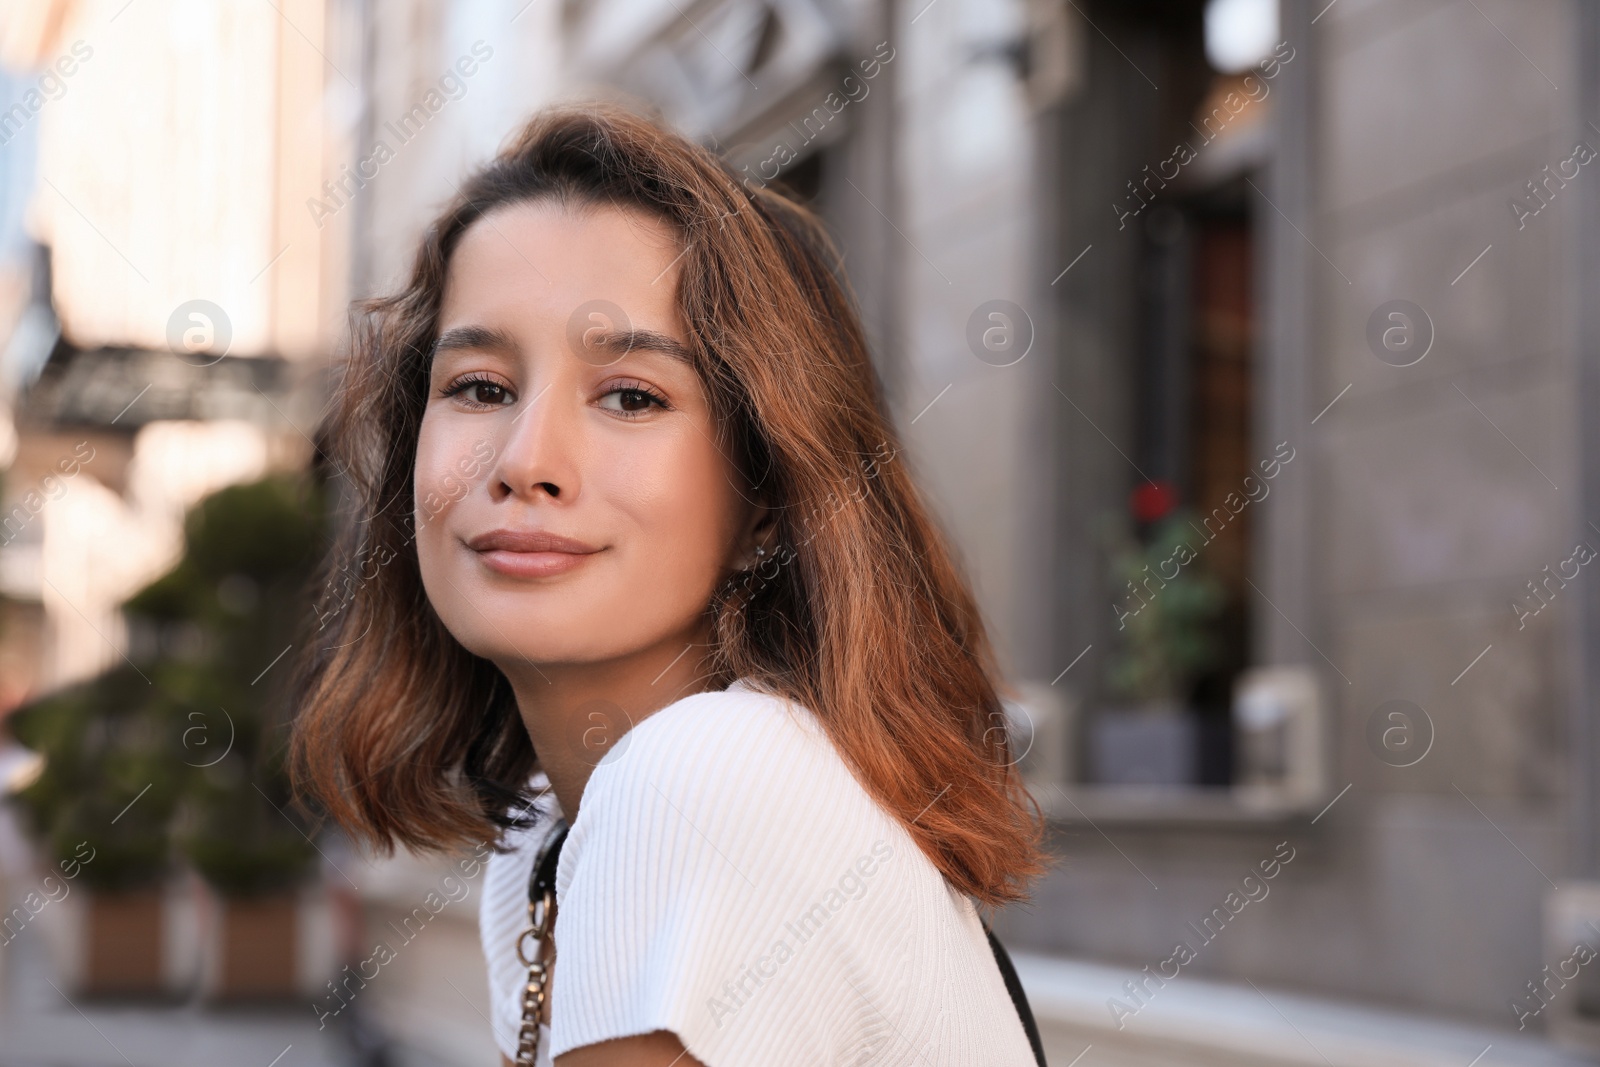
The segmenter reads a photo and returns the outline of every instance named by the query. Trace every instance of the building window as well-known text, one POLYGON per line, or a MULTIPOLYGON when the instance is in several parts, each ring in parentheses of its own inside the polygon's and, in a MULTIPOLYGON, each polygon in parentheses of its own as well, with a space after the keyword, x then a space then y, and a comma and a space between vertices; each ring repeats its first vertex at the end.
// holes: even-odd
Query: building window
POLYGON ((1070 643, 1101 642, 1098 677, 1084 681, 1079 777, 1090 784, 1225 787, 1238 782, 1233 716, 1236 682, 1259 658, 1251 645, 1259 599, 1249 585, 1259 550, 1259 510, 1248 489, 1257 459, 1256 409, 1264 400, 1253 355, 1260 330, 1256 294, 1265 224, 1259 195, 1272 154, 1271 84, 1255 66, 1276 37, 1276 5, 1244 0, 1216 0, 1206 7, 1140 1, 1090 4, 1086 15, 1104 32, 1089 43, 1087 89, 1066 112, 1061 164, 1064 180, 1063 261, 1092 243, 1107 251, 1064 297, 1065 380, 1089 405, 1065 412, 1127 452, 1120 456, 1075 427, 1067 442, 1069 471, 1093 458, 1095 474, 1068 476, 1068 512, 1117 512, 1125 537, 1116 549, 1081 529, 1062 546, 1080 572, 1066 581, 1110 595, 1113 611, 1086 631, 1067 622, 1070 643), (1149 605, 1159 622, 1130 637, 1131 615, 1149 605), (1158 559, 1179 576, 1168 583, 1153 574, 1158 559), (1166 553, 1180 537, 1187 552, 1166 553))
POLYGON ((1143 236, 1143 326, 1141 374, 1136 385, 1140 465, 1149 476, 1173 487, 1173 504, 1192 515, 1198 526, 1187 543, 1196 554, 1193 563, 1220 586, 1223 598, 1215 620, 1207 626, 1214 648, 1211 665, 1197 672, 1182 697, 1194 719, 1190 784, 1225 787, 1233 778, 1231 705, 1234 681, 1251 660, 1249 640, 1253 602, 1247 581, 1253 528, 1249 506, 1238 507, 1246 477, 1251 473, 1253 294, 1254 235, 1245 182, 1239 177, 1215 187, 1198 189, 1150 211, 1143 236))

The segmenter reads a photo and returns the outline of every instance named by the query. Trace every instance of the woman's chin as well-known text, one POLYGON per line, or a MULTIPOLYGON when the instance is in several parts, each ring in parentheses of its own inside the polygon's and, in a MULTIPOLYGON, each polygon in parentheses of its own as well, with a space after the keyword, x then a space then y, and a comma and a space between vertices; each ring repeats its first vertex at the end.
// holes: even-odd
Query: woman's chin
POLYGON ((585 636, 585 631, 575 624, 545 621, 520 621, 500 623, 497 630, 483 632, 481 621, 461 643, 476 655, 491 661, 509 676, 524 671, 537 680, 542 672, 617 663, 640 651, 645 643, 618 642, 615 632, 585 636), (529 640, 521 636, 535 633, 552 635, 549 639, 529 640))

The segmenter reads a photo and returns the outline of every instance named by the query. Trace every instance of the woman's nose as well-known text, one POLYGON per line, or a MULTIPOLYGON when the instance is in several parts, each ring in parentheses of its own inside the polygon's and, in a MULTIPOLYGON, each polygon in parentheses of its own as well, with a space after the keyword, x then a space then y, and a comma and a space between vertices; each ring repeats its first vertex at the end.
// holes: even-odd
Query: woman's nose
POLYGON ((558 382, 547 382, 527 399, 519 401, 508 422, 496 469, 493 491, 497 498, 516 496, 531 501, 541 498, 569 501, 577 496, 579 485, 577 457, 580 451, 576 438, 581 432, 581 414, 575 401, 568 399, 574 391, 558 382))

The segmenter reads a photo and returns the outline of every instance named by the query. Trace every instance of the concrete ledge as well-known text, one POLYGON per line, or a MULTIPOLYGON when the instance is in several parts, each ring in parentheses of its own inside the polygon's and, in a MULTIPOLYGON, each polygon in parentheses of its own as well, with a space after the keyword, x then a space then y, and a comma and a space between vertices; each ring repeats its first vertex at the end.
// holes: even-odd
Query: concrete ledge
POLYGON ((1077 785, 1053 787, 1034 783, 1028 788, 1048 818, 1055 822, 1153 826, 1159 828, 1178 826, 1187 827, 1246 828, 1308 822, 1334 797, 1321 797, 1297 800, 1266 793, 1215 787, 1077 785))
POLYGON ((1067 1067, 1091 1044, 1093 1067, 1153 1067, 1178 1064, 1224 1067, 1496 1067, 1576 1067, 1597 1062, 1595 1057, 1564 1049, 1540 1038, 1438 1019, 1180 974, 1135 1004, 1123 984, 1141 975, 1132 969, 1017 952, 1011 955, 1041 1029, 1051 1067, 1067 1067), (1107 1003, 1112 997, 1138 1009, 1136 1014, 1122 1016, 1120 1029, 1107 1003))

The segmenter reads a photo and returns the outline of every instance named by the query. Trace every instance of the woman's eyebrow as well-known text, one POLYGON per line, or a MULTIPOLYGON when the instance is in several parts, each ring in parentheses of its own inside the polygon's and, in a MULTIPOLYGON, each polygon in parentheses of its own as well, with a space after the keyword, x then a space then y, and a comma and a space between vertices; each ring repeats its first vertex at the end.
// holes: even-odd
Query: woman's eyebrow
POLYGON ((513 354, 519 350, 515 340, 505 331, 479 326, 460 326, 446 330, 434 341, 429 356, 452 350, 495 350, 513 354))
MULTIPOLYGON (((663 332, 646 329, 630 329, 616 332, 594 332, 583 337, 585 347, 613 354, 618 358, 635 351, 656 351, 685 364, 693 364, 692 350, 683 342, 663 332)), ((515 339, 505 331, 481 326, 461 326, 445 330, 433 343, 429 356, 452 350, 499 351, 514 355, 520 351, 515 339)))
POLYGON ((693 364, 693 353, 686 344, 667 334, 657 331, 645 329, 630 329, 613 333, 603 332, 585 338, 585 346, 616 354, 617 358, 635 351, 655 351, 687 364, 693 364))

